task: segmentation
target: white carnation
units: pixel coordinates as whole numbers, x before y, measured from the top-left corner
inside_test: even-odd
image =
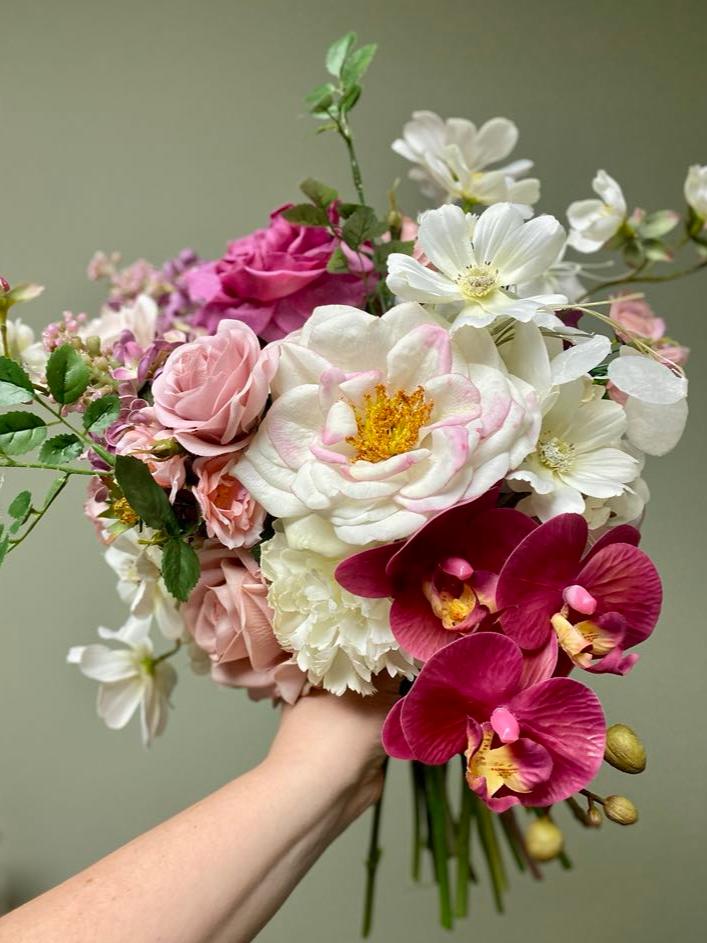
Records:
[[[283,533],[279,532],[262,546],[261,569],[269,584],[268,600],[274,611],[273,627],[279,644],[294,655],[299,668],[306,673],[311,683],[339,695],[350,689],[362,694],[375,693],[372,677],[385,670],[390,675],[411,678],[415,672],[414,665],[399,649],[389,626],[390,601],[386,599],[365,599],[347,592],[335,581],[334,572],[338,561],[308,550],[294,549],[289,546]]]

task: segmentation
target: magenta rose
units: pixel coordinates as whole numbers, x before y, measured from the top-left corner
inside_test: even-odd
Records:
[[[212,333],[223,318],[235,318],[245,322],[266,341],[276,340],[301,327],[315,307],[332,303],[357,306],[364,300],[366,288],[359,274],[332,274],[327,272],[328,260],[340,243],[327,229],[290,224],[281,214],[289,206],[283,206],[271,214],[270,225],[229,244],[224,258],[201,265],[186,273],[183,280],[192,301],[201,306],[190,320]],[[370,272],[370,264],[342,245],[352,270]],[[333,223],[338,222],[336,211],[332,209]]]
[[[235,320],[223,320],[214,336],[203,336],[174,350],[167,359],[162,372],[153,383],[154,412],[157,419],[187,451],[199,456],[210,456],[231,452],[244,447],[265,406],[269,391],[269,384],[278,364],[272,354],[261,351],[256,334],[243,322]]]
[[[208,536],[216,539],[228,549],[252,546],[259,538],[265,519],[265,511],[236,477],[234,471],[235,463],[231,454],[197,459],[193,468],[199,479],[192,489],[201,509]]]
[[[293,703],[304,688],[305,676],[290,662],[290,656],[280,648],[272,630],[272,613],[267,601],[267,589],[255,560],[246,550],[227,550],[213,543],[206,545],[200,554],[201,577],[183,610],[185,622],[197,645],[210,657],[212,678],[217,682],[236,687],[246,687],[253,698],[270,697]]]

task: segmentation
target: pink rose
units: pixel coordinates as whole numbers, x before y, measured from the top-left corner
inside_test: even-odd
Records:
[[[656,349],[661,359],[668,362],[668,365],[684,366],[688,360],[690,349],[686,347],[670,341],[664,338],[662,342],[656,345]]]
[[[195,461],[193,466],[199,480],[192,489],[201,509],[208,535],[230,549],[252,546],[259,538],[265,519],[265,511],[255,500],[232,472],[235,466],[232,456],[229,454],[210,458],[201,458]]]
[[[612,301],[609,312],[609,317],[618,327],[647,340],[657,341],[665,335],[666,327],[665,321],[661,318],[657,317],[649,305],[641,299],[630,300],[619,297]],[[617,331],[618,336],[625,340],[631,339]]]
[[[271,353],[262,351],[255,333],[243,321],[223,320],[214,336],[203,336],[174,350],[167,359],[163,371],[153,383],[154,411],[159,422],[168,429],[186,450],[196,455],[212,456],[244,447],[265,406],[269,391],[269,384],[277,365]]]
[[[272,212],[270,225],[230,244],[224,257],[197,267],[185,274],[183,281],[192,301],[201,306],[191,320],[213,332],[222,318],[236,318],[245,322],[259,335],[268,341],[279,339],[302,326],[315,307],[332,303],[359,306],[367,293],[361,276],[354,274],[329,274],[326,265],[339,242],[327,229],[290,224],[281,214],[287,205]],[[358,256],[342,244],[352,269],[357,270],[362,264]],[[332,222],[338,223],[336,211],[331,209]],[[364,260],[365,271],[370,272],[371,264]]]
[[[165,444],[171,442],[174,446],[174,438],[171,432],[167,431],[156,421],[154,409],[145,407],[134,414],[134,424],[126,426],[125,430],[114,444],[116,455],[132,455],[146,462],[154,480],[162,487],[170,490],[170,501],[174,501],[178,492],[184,485],[186,476],[185,457],[179,454],[162,459],[153,458],[150,454],[160,443]]]
[[[108,489],[103,480],[97,477],[92,477],[89,481],[86,498],[84,504],[84,513],[95,529],[96,535],[101,542],[105,544],[110,543],[110,535],[106,534],[106,529],[112,522],[100,516],[109,509],[108,500],[109,496]]]
[[[305,676],[290,662],[290,656],[280,648],[272,630],[272,613],[267,601],[267,589],[253,556],[245,550],[226,550],[218,545],[207,544],[200,554],[201,577],[183,610],[186,624],[197,645],[207,653],[212,663],[212,677],[219,683],[246,688],[255,699],[267,696],[293,703],[304,688]]]

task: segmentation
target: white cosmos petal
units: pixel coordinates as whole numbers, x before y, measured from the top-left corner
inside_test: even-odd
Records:
[[[453,334],[460,328],[466,326],[471,326],[475,328],[484,328],[490,325],[496,320],[497,312],[482,307],[477,304],[466,304],[458,313],[454,319],[451,326],[451,330]]]
[[[542,521],[546,521],[557,515],[567,513],[582,513],[585,508],[585,502],[581,494],[574,488],[566,484],[558,483],[555,489],[550,494],[532,494],[520,501],[517,507],[524,513],[537,517]]]
[[[143,689],[143,680],[138,676],[130,679],[100,686],[98,691],[97,708],[98,714],[110,729],[121,729],[128,723],[141,701]]]
[[[605,204],[622,215],[625,215],[627,209],[625,199],[621,188],[617,181],[613,178],[604,170],[599,170],[596,175],[593,181],[592,186],[594,190],[601,198]]]
[[[387,259],[388,269],[387,284],[393,294],[405,300],[434,304],[455,301],[461,298],[458,286],[443,275],[425,267],[416,260],[400,253],[392,253]]]
[[[499,278],[503,285],[515,285],[530,281],[542,274],[554,263],[566,241],[566,235],[564,229],[557,219],[549,215],[543,215],[530,220],[514,230],[498,249],[492,258],[499,271]]]
[[[631,444],[650,455],[659,456],[665,455],[677,445],[683,433],[688,415],[688,404],[686,398],[667,405],[653,405],[629,396],[624,408],[628,418],[627,437]]]
[[[571,419],[572,439],[578,454],[593,451],[618,440],[625,430],[627,422],[625,412],[619,404],[608,400],[595,400],[581,406]]]
[[[136,676],[137,670],[132,653],[128,650],[114,650],[99,644],[92,644],[82,648],[80,660],[78,664],[82,673],[87,677],[100,682],[115,682],[128,679]]]
[[[633,480],[639,472],[639,462],[627,453],[615,448],[601,448],[587,454],[578,455],[573,462],[571,472],[563,472],[561,476],[563,481],[583,493],[594,497],[605,498],[621,494],[624,490],[623,485]]]
[[[453,204],[447,204],[437,209],[428,211],[421,216],[419,225],[418,240],[426,256],[439,270],[453,280],[475,262],[469,235],[466,215],[460,207]]]
[[[578,340],[574,345],[563,351],[553,358],[551,368],[553,384],[559,385],[577,379],[599,365],[610,353],[611,345],[610,339],[602,335],[598,335],[588,340]]]
[[[501,117],[497,117],[489,120],[480,127],[476,136],[475,144],[479,165],[484,166],[505,159],[516,146],[518,138],[518,130],[516,125],[508,119]]]
[[[476,225],[474,233],[474,254],[478,265],[487,262],[498,265],[498,257],[507,242],[519,228],[523,226],[523,218],[519,211],[508,203],[498,203],[485,210],[481,215]]]
[[[665,405],[677,402],[686,397],[688,385],[687,378],[677,375],[667,366],[651,358],[639,354],[633,355],[627,351],[626,353],[612,361],[608,368],[609,379],[621,390],[628,395],[653,405]]]

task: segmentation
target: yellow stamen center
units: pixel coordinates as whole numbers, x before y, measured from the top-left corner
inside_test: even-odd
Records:
[[[498,270],[487,263],[469,266],[463,274],[459,276],[457,283],[463,297],[470,302],[489,296],[498,286]]]
[[[560,646],[575,664],[580,667],[586,668],[590,666],[594,658],[600,658],[612,651],[616,643],[612,635],[604,630],[596,623],[589,620],[585,620],[573,625],[561,612],[552,616],[551,622],[557,636]]]
[[[139,517],[133,509],[125,497],[120,497],[111,503],[110,508],[110,512],[115,519],[127,526],[133,526],[139,521]]]
[[[476,751],[472,752],[471,747],[466,751],[467,763],[467,781],[471,788],[473,780],[481,777],[485,778],[488,796],[493,796],[505,785],[513,791],[522,793],[530,791],[530,787],[524,783],[520,775],[518,765],[509,746],[505,745],[494,749],[489,748],[493,738],[493,730],[489,728],[484,731],[482,742]]]
[[[424,583],[423,591],[429,602],[434,613],[441,621],[444,628],[453,630],[469,616],[476,606],[477,602],[476,593],[465,583],[461,596],[456,597],[445,591],[438,592],[432,583]]]
[[[568,471],[572,465],[576,447],[556,436],[546,435],[540,437],[538,445],[538,454],[540,462],[547,468],[556,471]]]
[[[413,449],[417,444],[420,430],[429,420],[434,404],[426,400],[423,387],[418,387],[411,394],[401,389],[390,395],[383,384],[378,384],[373,392],[365,393],[363,407],[353,407],[358,432],[345,440],[355,449],[354,461],[361,460],[376,463]]]

